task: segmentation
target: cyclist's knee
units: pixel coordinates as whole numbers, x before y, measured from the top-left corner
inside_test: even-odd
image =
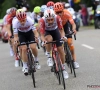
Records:
[[[37,50],[36,45],[37,44],[31,44],[30,47],[32,50]]]
[[[21,46],[22,52],[26,52],[27,50],[27,46],[25,45],[23,46]]]
[[[72,38],[68,38],[67,43],[68,41],[69,48],[73,43]]]
[[[53,36],[48,35],[45,37],[46,41],[51,42],[53,40],[52,37]]]

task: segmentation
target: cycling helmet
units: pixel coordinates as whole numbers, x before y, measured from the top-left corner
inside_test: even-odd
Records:
[[[54,11],[56,12],[63,11],[64,7],[63,7],[62,3],[58,2],[54,4]]]
[[[40,6],[36,6],[33,11],[35,12],[33,13],[40,13],[41,9],[40,10]]]
[[[64,8],[65,8],[65,6],[66,2],[61,2]]]
[[[41,12],[44,12],[47,8],[47,6],[46,5],[42,5],[41,8]]]
[[[16,14],[16,10],[18,10],[14,7],[13,6],[10,10],[9,14],[13,15],[14,17]]]
[[[10,8],[6,10],[6,14],[10,14],[10,9],[12,8]]]
[[[49,1],[47,4],[47,7],[54,6],[54,2],[53,1]]]
[[[18,9],[16,12],[16,16],[18,20],[21,20],[26,19],[26,12],[22,9]]]
[[[51,9],[47,9],[46,11],[45,9],[44,16],[46,19],[50,18],[54,18],[55,16],[55,12]]]
[[[22,8],[26,13],[27,9],[26,7],[22,7]]]

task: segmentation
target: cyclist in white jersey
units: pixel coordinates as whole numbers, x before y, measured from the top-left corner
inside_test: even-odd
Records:
[[[18,37],[19,39],[20,44],[24,44],[29,41],[30,42],[35,41],[35,38],[38,38],[38,34],[36,28],[35,29],[34,24],[31,18],[26,15],[26,12],[21,9],[19,9],[18,11],[17,9],[16,16],[13,20],[13,24],[14,36],[14,40],[15,42],[18,41]],[[22,53],[23,68],[24,74],[27,75],[28,73],[27,58],[27,46],[25,45],[21,45]],[[36,68],[39,69],[40,69],[39,61],[38,60],[37,55],[38,57],[38,52],[36,46],[36,44],[32,43],[34,44],[30,44],[30,48],[32,49],[32,53],[34,54],[35,58]]]
[[[66,39],[62,24],[61,18],[59,16],[55,15],[54,11],[51,9],[47,9],[46,11],[45,9],[44,15],[45,16],[41,18],[39,22],[40,26],[41,41],[42,40],[43,41],[43,45],[45,45],[47,46],[46,47],[48,54],[48,58],[47,62],[48,66],[53,66],[53,63],[50,52],[51,50],[51,44],[47,44],[47,45],[44,43],[47,42],[51,42],[52,40],[56,41],[55,40],[60,40],[62,37],[65,41],[68,39]],[[57,49],[59,53],[62,63],[62,67],[64,68],[63,72],[64,74],[64,78],[67,79],[68,78],[68,74],[66,70],[65,69],[65,59],[64,50],[61,42],[59,41],[57,41],[56,45],[57,47]]]

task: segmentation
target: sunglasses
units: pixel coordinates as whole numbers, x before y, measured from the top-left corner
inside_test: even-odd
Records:
[[[53,19],[47,19],[48,22],[55,20]]]
[[[56,14],[60,14],[64,11],[58,11],[60,12],[56,12]]]
[[[18,20],[21,22],[25,22],[27,20],[25,19],[23,20]]]

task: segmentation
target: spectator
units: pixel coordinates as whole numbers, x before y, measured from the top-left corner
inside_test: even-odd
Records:
[[[89,25],[88,24],[88,12],[85,4],[82,4],[81,7],[81,14],[84,27],[85,26]]]

